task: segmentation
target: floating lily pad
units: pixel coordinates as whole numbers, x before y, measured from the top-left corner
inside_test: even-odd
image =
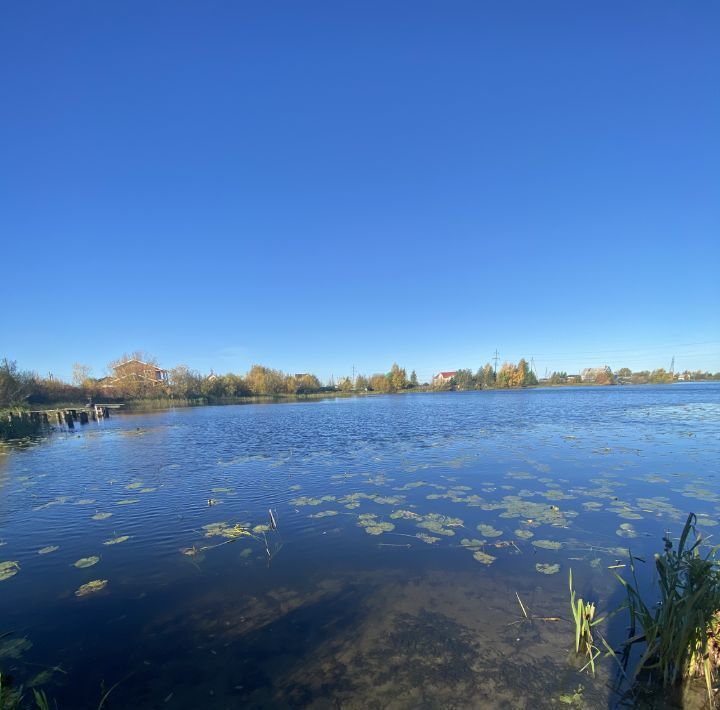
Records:
[[[637,533],[633,525],[629,523],[625,523],[620,525],[616,532],[617,535],[622,537],[629,538],[633,538],[637,537]]]
[[[94,520],[104,520],[110,517],[114,514],[107,512],[98,512],[92,516],[93,521]]]
[[[143,487],[143,482],[139,481],[130,484],[125,487],[128,490],[133,490],[138,489]]]
[[[324,511],[321,511],[317,513],[309,515],[310,518],[322,518],[327,517],[334,516],[338,515],[338,512],[334,510],[328,510]]]
[[[534,533],[528,530],[522,529],[517,529],[514,533],[517,538],[524,539],[529,539],[533,537]]]
[[[291,499],[290,503],[298,507],[305,506],[316,506],[322,504],[322,499],[312,497],[302,496],[302,497]]]
[[[19,561],[5,561],[0,563],[0,581],[4,581],[16,575],[20,569]]]
[[[54,545],[50,545],[42,548],[38,550],[38,554],[43,555],[49,554],[58,550],[59,546]]]
[[[416,533],[415,537],[419,539],[427,544],[434,544],[438,542],[441,538],[428,535],[424,533]]]
[[[140,493],[146,494],[149,493],[154,492],[158,489],[155,487],[144,487],[139,490]]]
[[[98,592],[102,590],[107,586],[108,580],[94,580],[82,585],[76,590],[75,595],[78,597],[82,597]]]
[[[422,518],[422,516],[412,511],[406,510],[397,510],[390,514],[390,518],[395,519],[402,519],[417,520]]]
[[[84,505],[93,504],[96,502],[95,499],[81,499],[76,501],[77,506],[78,505]]]
[[[107,546],[119,544],[124,542],[131,538],[129,535],[124,535],[109,539],[102,543]]]
[[[543,574],[550,575],[557,573],[560,569],[560,564],[537,563],[535,566],[535,570]]]
[[[484,552],[485,551],[478,550],[473,553],[474,559],[484,565],[489,565],[493,563],[497,558]]]
[[[117,505],[126,505],[135,504],[140,502],[140,499],[123,499],[116,502]]]
[[[478,524],[477,529],[483,536],[492,538],[493,537],[498,537],[502,535],[502,531],[495,529],[492,525],[484,524]]]
[[[267,532],[271,529],[269,525],[265,524],[258,524],[252,528],[252,532],[256,534],[266,533]]]
[[[534,540],[530,543],[534,546],[538,548],[553,550],[560,550],[564,545],[560,542],[543,539],[539,540]]]
[[[74,563],[74,566],[79,569],[86,568],[93,566],[100,561],[100,557],[96,556],[89,556],[91,557],[82,558],[78,560]]]

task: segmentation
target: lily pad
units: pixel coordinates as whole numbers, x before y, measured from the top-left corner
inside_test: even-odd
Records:
[[[107,512],[98,512],[92,516],[93,521],[94,520],[104,520],[110,517],[114,514]]]
[[[124,535],[109,539],[103,542],[103,545],[109,546],[119,544],[124,542],[129,539],[130,539],[130,535]]]
[[[59,546],[54,545],[50,545],[42,548],[38,550],[38,554],[43,555],[49,554],[58,550]]]
[[[560,542],[542,539],[538,540],[534,540],[530,543],[534,546],[538,548],[553,550],[558,550],[562,548],[562,543]]]
[[[78,597],[82,597],[101,591],[107,586],[108,580],[94,580],[82,585],[76,590],[75,595]]]
[[[438,542],[441,538],[428,535],[424,533],[416,533],[415,537],[419,539],[427,544],[434,544]]]
[[[550,575],[558,573],[560,569],[560,564],[537,563],[535,566],[535,570],[543,574]]]
[[[485,551],[478,550],[473,553],[474,559],[484,565],[489,565],[493,563],[497,558],[484,552]]]
[[[117,505],[128,505],[135,504],[140,502],[140,499],[123,499],[116,502]]]
[[[334,510],[328,510],[324,511],[321,511],[317,513],[309,515],[310,518],[322,518],[327,517],[334,516],[338,515],[338,512]]]
[[[629,523],[625,523],[620,525],[616,532],[617,535],[622,537],[629,538],[633,538],[637,537],[637,533],[633,525]]]
[[[497,537],[503,535],[502,531],[495,529],[492,525],[484,524],[478,524],[477,529],[483,536],[492,538],[493,537]]]
[[[517,529],[514,533],[517,538],[524,539],[529,539],[533,537],[534,533],[528,530],[522,529]]]
[[[75,567],[81,569],[90,567],[95,565],[100,561],[100,557],[96,556],[89,556],[91,557],[82,558],[76,561],[74,564]]]
[[[20,568],[19,561],[5,561],[0,563],[0,581],[4,581],[16,575]]]

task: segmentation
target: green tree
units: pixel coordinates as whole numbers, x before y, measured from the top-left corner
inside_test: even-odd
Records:
[[[417,375],[415,370],[412,370],[410,377],[410,381],[409,383],[412,388],[418,387],[418,380]]]
[[[453,377],[455,388],[459,390],[469,390],[474,388],[475,382],[473,375],[470,369],[458,369]]]
[[[362,375],[357,375],[355,382],[355,390],[360,391],[365,391],[369,388],[369,383],[368,378]]]
[[[492,366],[488,362],[482,369],[482,386],[487,388],[491,388],[495,386],[496,382],[496,378],[495,373]]]
[[[628,378],[632,376],[632,372],[629,368],[625,367],[619,369],[617,373],[618,377],[624,378]]]

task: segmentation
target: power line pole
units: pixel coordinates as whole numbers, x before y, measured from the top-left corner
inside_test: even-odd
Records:
[[[675,360],[675,356],[673,355],[670,367],[670,374],[673,375],[674,375]]]
[[[492,359],[493,359],[495,364],[494,371],[495,374],[497,374],[497,365],[499,358],[499,354],[497,348]]]
[[[355,381],[355,366],[353,363],[352,368],[352,378],[353,384]]]

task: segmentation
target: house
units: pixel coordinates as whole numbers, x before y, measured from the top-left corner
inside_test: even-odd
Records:
[[[168,384],[168,371],[161,368],[151,363],[147,363],[136,358],[132,358],[113,366],[113,374],[111,378],[114,384],[121,384],[128,381],[142,382],[157,385]]]
[[[456,374],[457,371],[444,371],[433,376],[433,386],[437,386],[442,385],[449,383]]]
[[[580,375],[581,382],[595,382],[599,377],[609,375],[612,377],[612,372],[608,366],[601,366],[603,367],[587,368],[583,369]]]

